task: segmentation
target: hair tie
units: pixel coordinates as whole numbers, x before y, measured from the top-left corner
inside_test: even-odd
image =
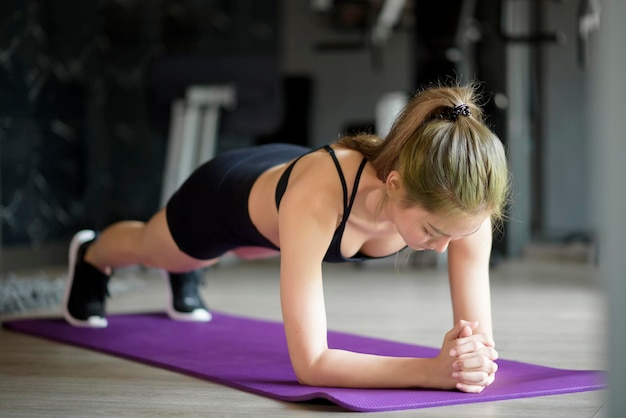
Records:
[[[471,116],[468,104],[458,104],[460,105],[455,105],[451,107],[448,107],[439,114],[439,118],[448,120],[452,121],[456,121],[460,115],[465,116]]]

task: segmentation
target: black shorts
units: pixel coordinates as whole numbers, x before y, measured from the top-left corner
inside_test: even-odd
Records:
[[[291,160],[311,150],[297,145],[281,144],[269,144],[261,146],[239,149],[225,152],[197,168],[169,200],[166,207],[166,218],[172,236],[179,249],[194,258],[204,260],[216,258],[233,249],[248,246],[278,249],[275,245],[260,234],[250,219],[248,208],[248,201],[251,188],[258,177],[269,168]]]

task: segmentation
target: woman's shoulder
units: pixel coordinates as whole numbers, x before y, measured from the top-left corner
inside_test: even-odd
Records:
[[[290,184],[289,188],[292,188],[292,185],[297,185],[297,187],[303,187],[307,190],[324,190],[337,179],[336,167],[331,156],[328,151],[322,147],[301,157],[294,166],[291,172],[289,182]],[[337,158],[345,159],[341,157],[336,154]]]
[[[313,165],[317,165],[333,167],[332,173],[336,176],[337,171],[341,171],[348,179],[351,175],[351,174],[356,172],[363,161],[365,157],[358,151],[339,144],[330,144],[320,148],[316,151],[307,156]]]
[[[312,180],[317,184],[322,184],[326,182],[341,184],[339,178],[343,177],[347,183],[351,183],[355,178],[365,157],[359,152],[340,145],[328,145],[302,157],[294,169],[294,175],[300,176],[304,179]]]
[[[337,211],[343,210],[343,189],[341,176],[349,186],[353,182],[359,165],[363,158],[358,152],[330,144],[329,149],[321,147],[314,151],[301,157],[294,166],[289,177],[289,183],[284,198],[288,200],[289,196],[300,201],[305,201],[311,205],[328,205],[329,209],[336,206]]]

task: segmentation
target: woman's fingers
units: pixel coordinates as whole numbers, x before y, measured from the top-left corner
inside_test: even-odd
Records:
[[[498,365],[493,361],[487,357],[482,355],[477,356],[470,356],[472,357],[456,360],[452,365],[453,369],[457,371],[482,371],[491,374],[495,373],[498,369]]]
[[[444,345],[452,358],[448,357],[448,367],[452,366],[452,378],[457,381],[456,388],[461,391],[471,393],[480,393],[487,386],[493,383],[498,366],[494,361],[498,356],[493,339],[484,333],[474,334],[478,326],[477,320],[472,322],[461,320],[446,335]]]
[[[466,338],[471,336],[473,332],[478,326],[478,321],[469,321],[461,320],[446,334],[445,339],[447,341],[452,341],[461,338]]]
[[[486,346],[493,347],[495,347],[495,343],[491,337],[484,333],[477,333],[479,334],[474,334],[470,336],[465,337],[461,337],[457,339],[457,345],[465,344],[466,343],[472,341],[478,341],[482,343]]]
[[[456,388],[461,391],[471,393],[480,393],[487,386],[494,382],[498,366],[494,361],[498,358],[498,354],[495,348],[495,344],[492,338],[483,333],[473,334],[478,325],[477,321],[472,322],[466,321],[461,321],[446,335],[446,339],[453,338],[452,345],[448,353],[453,357],[457,357],[453,360],[452,365],[453,372],[452,377],[457,381]]]
[[[495,379],[495,373],[489,374],[483,371],[464,371],[460,372],[454,372],[452,376],[459,381],[459,383],[474,385],[486,386],[492,383]]]
[[[485,386],[468,385],[466,384],[460,383],[456,383],[456,388],[460,391],[468,393],[480,393],[484,390]]]
[[[460,338],[455,341],[455,346],[450,349],[450,356],[459,356],[465,354],[479,351],[487,348],[491,349],[487,352],[492,356],[496,356],[491,359],[493,360],[497,359],[497,351],[493,348],[495,344],[492,339],[491,339],[484,334],[479,334],[464,338]]]
[[[496,373],[498,369],[498,365],[487,357],[483,355],[474,354],[458,359],[452,363],[453,372],[452,377],[457,380],[457,389],[466,392],[475,393],[479,393],[487,386],[494,382]]]
[[[473,329],[471,325],[469,324],[461,324],[460,328],[460,332],[458,338],[466,338],[471,337],[473,333]]]
[[[495,349],[491,347],[487,347],[479,345],[470,344],[469,347],[465,346],[458,349],[456,355],[457,359],[461,359],[468,358],[475,355],[483,356],[490,360],[494,361],[498,359],[498,353]]]
[[[476,374],[467,374],[459,373],[452,376],[460,381],[456,384],[456,388],[461,391],[469,393],[479,393],[483,391],[485,387],[489,386],[495,379],[495,373],[485,377],[484,375]]]

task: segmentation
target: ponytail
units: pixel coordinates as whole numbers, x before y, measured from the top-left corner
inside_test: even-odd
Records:
[[[339,144],[362,153],[375,169],[379,179],[384,182],[391,171],[397,170],[402,178],[406,205],[419,205],[430,212],[473,214],[483,211],[490,211],[494,220],[503,217],[503,210],[508,193],[508,171],[504,149],[500,139],[483,123],[483,113],[477,103],[478,98],[473,86],[453,87],[431,87],[420,92],[412,98],[394,122],[385,139],[370,135],[345,136],[339,140]]]

